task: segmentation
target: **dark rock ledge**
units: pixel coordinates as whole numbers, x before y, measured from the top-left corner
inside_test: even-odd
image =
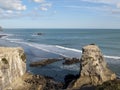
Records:
[[[30,67],[42,67],[50,64],[58,61],[64,60],[63,65],[69,65],[73,64],[80,63],[80,60],[76,58],[68,58],[64,57],[62,58],[53,58],[51,59],[47,58],[49,59],[45,59],[38,61],[32,62],[30,63]]]

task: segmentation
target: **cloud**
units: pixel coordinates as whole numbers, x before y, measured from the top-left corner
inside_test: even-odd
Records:
[[[66,6],[64,7],[69,8],[81,10],[82,9],[83,10],[85,10],[83,9],[88,10],[92,12],[102,12],[100,11],[104,12],[103,11],[105,12],[110,10],[110,8],[106,6],[79,6],[75,5],[77,6],[73,5],[69,5],[71,6]]]
[[[52,7],[52,4],[50,3],[43,3],[41,4],[37,7],[35,7],[35,10],[48,11],[48,9]]]
[[[15,12],[11,10],[5,10],[7,11],[3,10],[0,9],[0,19],[9,19],[14,18],[18,17],[16,18],[21,17],[23,16],[21,12],[17,11]]]
[[[22,0],[0,0],[0,19],[4,19],[13,18],[17,17],[22,16],[22,11],[25,11],[27,9],[26,6],[27,5],[22,4]]]
[[[39,3],[45,2],[45,0],[33,0],[34,2]]]
[[[33,4],[38,5],[34,7],[34,6],[30,9],[27,3],[26,5],[24,4],[22,3],[24,3],[23,0],[0,0],[0,19],[7,19],[16,18],[20,17],[18,18],[27,17],[31,17],[29,18],[33,17],[37,16],[37,17],[41,16],[41,14],[40,10],[43,11],[48,11],[49,8],[52,7],[52,4],[47,2],[46,0],[28,0],[28,4],[29,3]],[[33,12],[34,10],[34,14]],[[36,3],[38,4],[35,4]],[[28,10],[30,11],[27,11]]]
[[[111,4],[117,1],[118,0],[82,0],[82,1],[94,3],[100,3],[107,4]]]
[[[82,2],[87,3],[92,3],[93,6],[89,6],[88,4],[88,6],[84,6],[84,8],[88,9],[92,9],[100,11],[103,11],[107,13],[118,14],[120,14],[119,11],[120,13],[120,0],[81,0]],[[80,5],[79,7],[77,6],[78,7],[74,6],[73,8],[80,8]]]
[[[35,10],[48,11],[49,8],[52,7],[52,4],[47,2],[46,0],[31,0],[34,2],[39,4],[39,6],[35,7]]]
[[[0,0],[0,9],[7,10],[21,10],[19,11],[23,10],[26,10],[26,6],[22,4],[22,1],[20,0]]]
[[[53,5],[50,3],[44,3],[40,5],[43,7],[51,7]]]
[[[120,2],[118,3],[117,4],[117,8],[120,8]]]
[[[104,4],[116,7],[116,8],[120,8],[120,0],[83,0],[81,1],[93,3]]]
[[[47,11],[49,9],[45,7],[40,7],[40,10],[45,11]]]

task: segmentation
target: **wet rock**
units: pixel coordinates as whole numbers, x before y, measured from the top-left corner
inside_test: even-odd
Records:
[[[80,75],[78,79],[74,82],[73,82],[69,85],[68,89],[73,89],[80,88],[84,85],[93,85],[95,86],[100,85],[105,82],[108,81],[116,79],[116,77],[115,73],[114,73],[109,69],[108,68],[104,58],[98,46],[94,45],[88,45],[84,47],[83,46],[82,52],[82,56],[80,62]]]
[[[37,32],[37,35],[41,35],[43,34],[39,32],[38,34]]]
[[[7,36],[8,35],[0,35],[0,38]]]
[[[80,63],[80,60],[77,58],[64,58],[62,59],[66,61],[62,63],[64,64],[62,65],[69,65],[73,64]]]
[[[55,62],[60,61],[60,59],[44,59],[46,60],[42,60],[30,63],[30,67],[39,67],[37,66],[42,67]]]

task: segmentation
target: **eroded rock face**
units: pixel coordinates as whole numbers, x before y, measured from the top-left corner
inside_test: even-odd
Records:
[[[26,64],[25,62],[26,60],[24,52],[22,48],[14,48],[0,47],[0,90],[2,90],[6,87],[10,85],[10,84],[16,80],[17,80],[17,78],[21,77],[26,71]]]
[[[81,65],[80,69],[81,68],[80,72],[80,76],[74,83],[72,87],[69,88],[80,88],[81,86],[89,84],[97,86],[95,85],[101,85],[102,83],[107,81],[116,79],[116,77],[115,73],[114,73],[110,70],[108,68],[104,58],[98,46],[94,45],[88,45],[84,47],[83,47],[81,60],[80,67]]]

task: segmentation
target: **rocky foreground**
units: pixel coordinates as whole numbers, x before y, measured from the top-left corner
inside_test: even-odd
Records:
[[[120,90],[120,80],[117,78],[116,77],[115,73],[114,73],[109,69],[108,68],[103,56],[98,46],[94,45],[88,45],[82,48],[82,56],[80,60],[80,72],[79,74],[75,76],[73,75],[68,75],[64,78],[65,80],[65,82],[63,83],[54,81],[54,79],[50,77],[38,75],[33,75],[29,73],[26,72],[26,58],[24,52],[22,48],[13,48],[1,47],[0,50],[0,90]],[[74,62],[79,62],[79,60],[74,59],[72,62],[68,62],[67,61],[68,65]],[[48,62],[50,60],[47,60],[48,64],[53,62],[57,60],[55,60]],[[42,66],[43,64],[44,66],[45,61],[42,61]],[[32,63],[35,65],[36,65],[36,63]],[[40,64],[41,66],[41,63],[39,63]],[[37,64],[38,66],[38,63]]]
[[[20,77],[23,76],[26,71],[26,65],[25,60],[26,60],[24,52],[22,48],[14,48],[0,47],[0,90],[4,90],[4,88],[5,88],[11,84],[15,81]]]

